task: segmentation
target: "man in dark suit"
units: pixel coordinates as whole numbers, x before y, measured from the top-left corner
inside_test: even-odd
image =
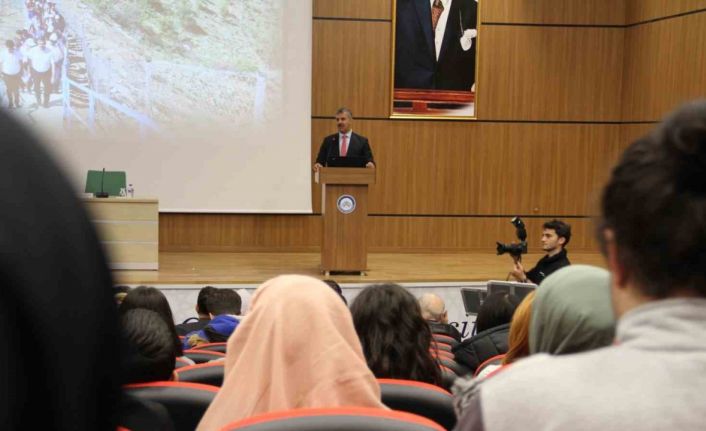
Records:
[[[367,138],[352,132],[351,126],[353,118],[351,112],[348,108],[342,107],[337,110],[335,118],[337,123],[338,133],[326,137],[322,143],[315,163],[313,168],[316,172],[322,167],[326,165],[328,158],[333,156],[344,157],[364,157],[367,161],[366,167],[371,168],[375,166],[372,152]]]
[[[410,88],[470,91],[475,81],[475,72],[476,50],[477,4],[475,0],[397,0],[396,13],[395,70],[394,88]]]

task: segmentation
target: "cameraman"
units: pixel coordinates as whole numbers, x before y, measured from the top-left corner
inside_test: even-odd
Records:
[[[543,224],[542,244],[542,249],[547,253],[543,258],[539,260],[535,267],[526,273],[520,261],[515,261],[514,267],[510,274],[517,280],[521,282],[531,282],[539,285],[548,275],[561,268],[570,265],[565,247],[569,243],[571,236],[571,226],[562,221],[555,219]]]

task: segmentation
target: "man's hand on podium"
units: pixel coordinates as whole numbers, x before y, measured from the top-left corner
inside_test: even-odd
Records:
[[[376,165],[372,162],[369,162],[366,164],[366,168],[374,168],[375,166]]]
[[[318,172],[323,166],[321,164],[317,163],[316,162],[313,166],[313,170],[314,172]]]

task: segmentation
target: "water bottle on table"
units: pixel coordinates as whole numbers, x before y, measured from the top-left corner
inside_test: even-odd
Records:
[[[127,192],[130,198],[134,198],[134,189],[133,184],[129,184],[127,190]]]

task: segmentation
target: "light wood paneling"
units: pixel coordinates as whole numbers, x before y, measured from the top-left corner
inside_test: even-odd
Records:
[[[325,17],[371,19],[391,19],[392,0],[314,0],[313,5],[313,14],[314,18]]]
[[[113,273],[115,280],[120,284],[256,284],[282,274],[302,274],[324,279],[318,269],[320,257],[318,253],[192,253],[164,252],[160,255],[160,271],[117,271]],[[504,279],[510,268],[508,256],[497,256],[491,252],[432,254],[373,253],[369,255],[369,269],[367,276],[349,275],[338,275],[331,277],[340,283],[413,282],[471,281],[479,280]],[[570,262],[605,266],[603,257],[596,253],[577,253],[569,252]],[[523,260],[529,268],[540,258],[539,254],[525,255]]]
[[[413,250],[425,251],[433,249],[439,251],[465,250],[469,249],[495,251],[497,241],[504,243],[517,242],[514,226],[510,222],[510,217],[455,217],[371,217],[369,225],[369,250],[381,252],[400,250],[415,251]],[[592,219],[583,218],[581,219],[564,219],[572,228],[572,237],[567,249],[584,250],[598,250],[594,235],[595,227]],[[524,218],[528,234],[528,244],[530,252],[541,253],[540,241],[543,223],[548,219],[540,218]]]
[[[377,183],[371,187],[369,212],[373,214],[435,214],[439,215],[552,214],[579,215],[593,214],[596,191],[605,179],[609,168],[618,156],[619,125],[571,124],[549,124],[407,121],[380,121],[358,120],[352,128],[370,139],[377,165]],[[324,136],[330,133],[334,125],[332,120],[313,120],[313,159]],[[320,187],[313,185],[314,211],[320,211]]]
[[[530,1],[524,0],[481,0],[482,22],[520,23],[563,24],[617,25],[624,25],[625,13],[625,0],[534,0]]]
[[[222,251],[264,251],[295,252],[304,251],[315,252],[321,250],[322,216],[291,215],[161,214],[160,219],[160,252],[186,251],[203,252]],[[511,242],[515,240],[515,232],[507,217],[415,217],[369,216],[367,222],[368,252],[392,251],[401,252],[416,252],[486,250],[495,250],[495,241]],[[571,218],[565,220],[572,225],[573,236],[569,248],[575,250],[595,250],[592,220],[587,218]],[[528,230],[531,251],[539,252],[539,239],[544,218],[525,218]]]
[[[702,9],[706,9],[706,0],[627,0],[626,9],[626,23],[631,24],[644,21],[683,13]]]
[[[692,99],[706,96],[706,28],[706,12],[682,17],[626,28],[625,51],[625,71],[622,116],[624,120],[640,121],[659,120],[678,105]]]
[[[633,142],[637,139],[647,134],[657,126],[657,124],[621,124],[620,138],[618,144],[619,149],[623,150],[629,146]]]
[[[391,24],[387,22],[366,22],[344,21],[314,20],[313,27],[312,112],[314,116],[334,116],[335,110],[342,106],[348,106],[356,116],[377,117],[385,117],[389,116],[390,96],[390,70]]]
[[[483,26],[479,43],[480,56],[478,90],[478,115],[479,119],[613,121],[620,120],[620,103],[624,28],[592,28]]]
[[[160,218],[160,251],[246,251],[261,250],[316,251],[321,243],[321,220],[320,216],[298,215],[279,215],[187,214],[161,213]]]

